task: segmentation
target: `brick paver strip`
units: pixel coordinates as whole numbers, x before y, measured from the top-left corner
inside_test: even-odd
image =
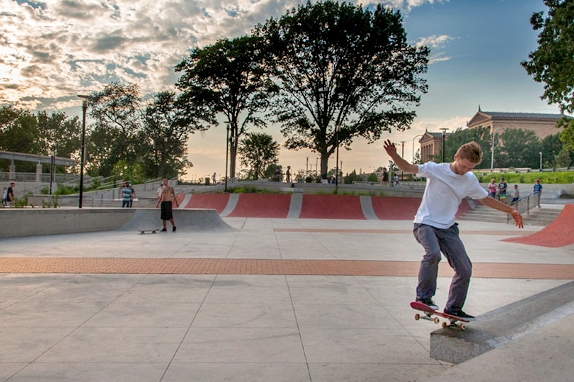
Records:
[[[142,258],[0,258],[0,273],[50,273],[99,274],[233,274],[256,275],[326,275],[349,276],[386,276],[417,277],[420,262],[381,261],[323,260],[277,260],[255,259],[220,259]],[[553,264],[474,263],[473,277],[484,278],[554,279],[574,280],[574,265]],[[454,271],[443,261],[440,268],[439,277],[451,277]]]
[[[385,234],[412,234],[413,230],[371,229],[324,229],[286,228],[275,228],[273,232],[312,233],[362,233]],[[460,233],[470,235],[490,235],[513,236],[521,236],[530,235],[539,231],[527,231],[523,230],[517,231],[488,231],[466,230],[461,230]]]

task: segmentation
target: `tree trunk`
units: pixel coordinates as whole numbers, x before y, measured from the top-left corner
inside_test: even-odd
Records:
[[[323,179],[327,177],[328,171],[328,164],[329,154],[325,152],[323,153],[321,153],[321,165],[320,178]]]

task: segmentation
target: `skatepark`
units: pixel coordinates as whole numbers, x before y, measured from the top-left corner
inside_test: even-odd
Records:
[[[321,195],[195,194],[178,196],[182,208],[173,211],[178,232],[169,232],[141,235],[139,229],[160,228],[159,210],[151,208],[124,210],[116,208],[3,209],[0,255],[0,331],[4,346],[0,347],[0,381],[450,381],[463,379],[469,381],[563,381],[571,379],[571,344],[574,337],[574,312],[570,282],[574,279],[574,250],[571,232],[574,210],[569,204],[551,225],[516,228],[513,224],[460,220],[460,234],[475,267],[465,310],[479,318],[463,333],[450,331],[428,321],[415,321],[411,307],[422,250],[412,235],[412,217],[418,205],[416,198]],[[436,302],[444,308],[452,273],[446,261],[442,261]],[[439,358],[470,349],[489,348],[463,362],[444,361]],[[471,206],[463,205],[460,214]]]

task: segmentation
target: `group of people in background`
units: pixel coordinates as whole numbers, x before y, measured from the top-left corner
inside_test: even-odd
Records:
[[[498,185],[495,178],[491,179],[491,181],[488,185],[489,196],[497,199],[506,204],[507,195],[508,191],[508,186],[506,182],[504,177],[501,177]],[[514,204],[520,200],[520,194],[517,183],[513,188],[512,200],[510,204]],[[539,179],[537,179],[533,189],[533,193],[540,195],[542,191],[542,185]]]

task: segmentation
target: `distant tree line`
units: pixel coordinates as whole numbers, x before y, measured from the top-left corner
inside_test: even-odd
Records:
[[[518,129],[506,129],[503,133],[494,133],[494,168],[521,168],[525,167],[532,168],[538,168],[540,164],[540,152],[542,152],[543,168],[565,167],[570,166],[574,157],[560,138],[560,133],[548,136],[541,140],[536,135],[534,131]],[[445,142],[445,162],[452,162],[456,152],[461,145],[470,141],[475,141],[480,145],[483,152],[483,160],[476,168],[483,169],[491,167],[492,153],[492,136],[489,128],[480,126],[472,129],[464,129],[460,128],[448,136]],[[442,159],[442,148],[440,148],[439,153],[433,160],[439,163]]]

